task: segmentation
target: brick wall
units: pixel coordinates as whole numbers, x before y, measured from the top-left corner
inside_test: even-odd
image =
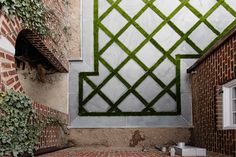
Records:
[[[58,71],[63,72],[68,72],[69,67],[69,63],[66,56],[67,55],[65,50],[63,48],[63,52],[61,51],[61,47],[65,45],[62,43],[65,42],[65,37],[61,37],[59,43],[59,41],[55,43],[55,41],[50,38],[40,39],[42,38],[32,31],[23,28],[21,24],[21,20],[20,19],[16,17],[11,20],[7,17],[0,11],[0,35],[6,37],[10,42],[13,46],[15,46],[17,37],[19,33],[23,30],[24,30],[25,36],[33,46],[35,46],[48,60]],[[55,29],[55,31],[59,30],[60,29]]]
[[[17,74],[15,61],[14,54],[5,50],[0,44],[0,91],[7,89],[12,89],[16,91],[23,92],[23,88],[20,82]],[[49,43],[50,43],[49,39],[41,40],[36,34],[32,33],[27,33],[27,37],[32,43],[36,47],[40,47],[40,51],[59,71],[64,72],[68,71],[68,62],[64,55],[54,47],[50,47]],[[66,136],[62,130],[60,126],[51,125],[44,129],[39,142],[38,148],[41,149],[52,147],[58,147],[63,146],[67,143]],[[15,47],[16,41],[18,34],[22,31],[21,22],[18,18],[13,18],[15,19],[10,20],[4,15],[0,12],[0,35],[3,36]],[[47,116],[49,115],[54,116],[60,118],[63,122],[66,127],[68,123],[67,121],[68,116],[65,114],[52,109],[44,105],[35,103],[33,106],[39,114]]]
[[[216,85],[215,92],[215,99],[216,111],[215,109],[216,113],[216,128],[219,130],[223,130],[223,96],[222,87],[223,86],[219,85],[217,87]]]
[[[17,74],[15,66],[15,60],[13,55],[7,52],[5,52],[2,50],[0,50],[0,76],[1,84],[0,82],[1,89],[7,88],[8,89],[12,89],[16,91],[23,91],[23,87],[22,87]]]
[[[36,109],[37,113],[42,116],[42,115],[47,116],[52,116],[58,118],[59,118],[63,125],[63,129],[61,126],[55,125],[50,125],[46,128],[44,129],[42,134],[39,140],[38,149],[41,149],[53,147],[58,147],[65,146],[67,143],[67,135],[64,133],[68,132],[65,129],[68,123],[68,115],[52,109],[44,105],[36,103],[34,103],[33,106],[34,109]]]
[[[236,78],[235,74],[236,70],[236,31],[235,31],[222,41],[221,41],[212,49],[195,65],[191,69],[192,73],[191,77],[192,81],[193,107],[193,122],[194,126],[192,134],[192,140],[193,144],[200,147],[204,147],[211,151],[229,155],[235,155],[236,147],[236,130],[222,130],[222,100],[221,85],[225,84],[231,80]]]
[[[2,91],[6,89],[12,89],[16,91],[23,92],[23,87],[22,87],[20,82],[16,71],[15,64],[14,56],[11,54],[7,52],[5,52],[1,50],[0,53],[0,91]],[[41,149],[53,147],[60,147],[65,146],[66,143],[67,145],[67,136],[61,127],[62,126],[54,125],[49,125],[48,127],[44,129],[42,135],[41,135],[39,140],[38,149]],[[63,122],[64,126],[63,126],[65,129],[68,123],[68,115],[52,109],[44,105],[36,103],[35,104],[34,102],[33,107],[37,112],[39,115],[50,116],[56,117],[60,119],[61,122]]]

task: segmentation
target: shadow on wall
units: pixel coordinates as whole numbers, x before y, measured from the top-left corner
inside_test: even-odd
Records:
[[[27,72],[29,75],[35,71],[36,73],[36,78],[31,78],[34,79],[38,78],[38,81],[45,83],[47,74],[52,74],[57,72],[57,71],[53,66],[28,40],[24,35],[24,31],[20,31],[22,32],[18,35],[17,41],[16,39],[16,44],[15,57],[18,70],[20,69]],[[25,77],[26,79],[27,75],[25,75]]]
[[[24,92],[32,99],[37,103],[46,104],[50,107],[64,113],[68,113],[67,108],[67,73],[59,73],[52,63],[50,63],[47,59],[31,42],[28,38],[25,37],[25,32],[30,30],[24,30],[19,33],[16,41],[15,54],[16,63],[17,67],[17,72],[21,83],[24,88]]]

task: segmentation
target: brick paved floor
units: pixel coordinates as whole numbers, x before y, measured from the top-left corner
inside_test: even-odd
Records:
[[[43,155],[39,156],[42,157],[167,157],[170,155],[165,154],[155,150],[151,150],[147,152],[144,152],[136,150],[88,150],[78,149],[72,148],[74,149],[68,149],[56,152]],[[215,153],[209,153],[208,156],[211,157],[226,157],[226,156],[214,154]]]

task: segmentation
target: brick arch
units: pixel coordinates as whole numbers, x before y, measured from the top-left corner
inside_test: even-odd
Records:
[[[17,17],[12,18],[11,20],[5,15],[0,11],[0,24],[1,22],[0,35],[1,35],[7,38],[13,46],[15,46],[16,40],[18,35],[21,31],[23,28],[21,22],[21,20]]]
[[[68,61],[66,57],[63,53],[58,50],[56,45],[53,41],[48,38],[42,39],[39,35],[28,29],[24,29],[18,34],[22,34],[37,50],[53,65],[59,72],[68,72]]]
[[[26,29],[23,28],[21,21],[18,17],[14,17],[14,18],[10,20],[9,18],[0,11],[0,35],[3,36],[15,47],[19,34],[24,34],[24,35],[29,42],[46,58],[59,72],[68,72],[69,66],[68,61],[65,55],[57,49],[57,45],[53,41],[48,38],[42,39],[38,34],[33,32],[32,30]],[[23,91],[23,89],[16,72],[16,66],[15,61],[14,54],[8,52],[3,49],[0,49],[0,91],[6,89],[4,88],[11,89],[18,91]]]
[[[0,52],[0,91],[5,90],[5,88],[10,89],[12,89],[16,91],[23,91],[23,88],[19,80],[19,78],[16,72],[16,68],[14,54],[7,51],[4,46],[6,45],[1,45]],[[21,22],[19,18],[15,17],[12,19],[11,20],[5,15],[1,12],[0,13],[0,20],[1,22],[0,35],[6,38],[13,47],[15,47],[17,37],[19,33],[20,31],[21,33],[22,27]]]
[[[0,35],[2,35],[7,38],[14,47],[15,47],[17,38],[19,34],[23,33],[28,40],[29,40],[32,45],[38,49],[40,53],[44,55],[48,60],[48,61],[52,63],[59,72],[68,72],[69,66],[69,64],[67,58],[64,53],[59,50],[57,44],[53,42],[50,38],[46,38],[42,39],[38,34],[29,29],[25,29],[22,25],[22,24],[21,20],[17,17],[15,17],[11,20],[5,15],[0,11],[0,22],[1,26],[0,31]]]

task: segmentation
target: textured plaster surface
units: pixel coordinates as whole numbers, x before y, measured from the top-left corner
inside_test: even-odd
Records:
[[[68,43],[68,59],[71,60],[80,60],[81,58],[81,51],[80,28],[80,19],[81,13],[80,4],[80,0],[70,0],[69,3],[68,7],[68,11],[67,15],[68,19],[67,19],[69,26],[69,33],[70,35]]]
[[[152,128],[148,129],[71,129],[70,131],[70,135],[69,139],[74,142],[77,146],[84,147],[104,146],[105,147],[129,147],[130,141],[133,138],[134,132],[138,130],[144,139],[143,141],[139,142],[137,146],[135,147],[154,147],[155,145],[172,144],[180,141],[187,142],[189,142],[188,141],[190,137],[190,131],[189,129],[181,128],[176,128],[172,129],[166,128],[159,128],[157,129]]]
[[[68,74],[62,73],[56,73],[54,74],[46,75],[46,81],[43,83],[38,81],[37,75],[34,69],[29,71],[27,70],[20,70],[19,68],[17,72],[21,83],[24,89],[25,94],[27,95],[33,100],[38,103],[46,105],[54,109],[64,113],[68,113],[68,99],[67,94],[68,96]]]

